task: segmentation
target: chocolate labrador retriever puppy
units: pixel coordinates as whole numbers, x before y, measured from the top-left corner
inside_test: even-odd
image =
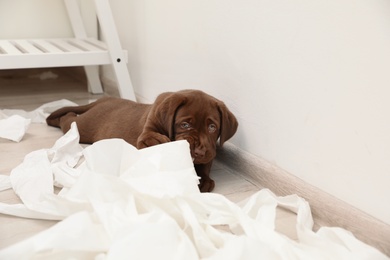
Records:
[[[209,177],[212,161],[216,155],[216,146],[218,138],[221,145],[235,134],[238,124],[236,118],[228,109],[223,102],[199,90],[182,90],[184,91],[162,93],[158,96],[153,104],[143,104],[124,99],[109,97],[102,98],[93,103],[84,106],[66,107],[61,108],[50,114],[46,120],[48,125],[61,128],[64,133],[68,131],[72,122],[77,122],[81,143],[90,143],[109,138],[121,138],[139,149],[176,140],[187,140],[190,145],[191,154],[197,175],[201,177],[199,187],[202,192],[211,192],[215,185],[213,180]]]

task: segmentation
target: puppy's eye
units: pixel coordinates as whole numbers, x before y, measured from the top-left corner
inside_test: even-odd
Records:
[[[190,128],[190,124],[186,122],[182,122],[180,126],[181,126],[181,128],[185,129],[189,129]]]
[[[214,133],[217,129],[216,125],[214,124],[210,124],[208,127],[209,134],[210,133]]]

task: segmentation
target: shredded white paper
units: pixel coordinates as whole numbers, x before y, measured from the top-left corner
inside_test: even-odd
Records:
[[[83,150],[78,143],[79,137],[75,122],[70,131],[50,149],[35,151],[26,156],[23,162],[11,172],[10,179],[13,188],[24,204],[10,205],[0,202],[0,213],[29,218],[60,220],[56,225],[34,236],[0,251],[0,259],[196,259],[389,259],[376,249],[365,244],[344,229],[323,227],[317,232],[312,231],[313,221],[308,203],[298,196],[277,197],[271,191],[264,189],[255,194],[241,207],[218,194],[210,193],[200,193],[198,189],[198,178],[194,169],[187,141],[177,141],[139,150],[120,139],[110,139],[97,142]],[[275,210],[278,205],[297,213],[297,242],[275,231]],[[53,185],[63,187],[58,194],[54,194]],[[85,161],[77,164],[81,156]]]
[[[73,106],[77,105],[77,104],[68,100],[64,99],[62,100],[54,101],[43,105],[32,111],[27,112],[23,110],[17,109],[0,109],[0,138],[8,139],[16,142],[20,142],[25,134],[31,122],[36,123],[44,123],[47,116],[52,112],[59,108],[66,106]]]
[[[25,134],[31,122],[31,119],[27,119],[23,117],[18,115],[14,115],[10,116],[1,115],[1,111],[0,114],[0,138],[3,138],[11,140],[19,143]]]

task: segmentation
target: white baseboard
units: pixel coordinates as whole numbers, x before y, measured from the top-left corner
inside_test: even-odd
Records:
[[[229,143],[225,143],[223,147],[218,149],[217,156],[217,160],[223,162],[225,166],[230,168],[252,183],[259,186],[268,188],[276,194],[282,196],[296,194],[305,199],[310,203],[314,220],[317,225],[322,226],[334,226],[341,227],[352,232],[358,239],[378,249],[390,257],[390,225],[383,222],[339,199],[307,183],[263,159],[254,156]]]

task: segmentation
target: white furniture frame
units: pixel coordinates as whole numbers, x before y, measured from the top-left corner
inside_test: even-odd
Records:
[[[75,38],[59,39],[30,39],[8,40],[0,40],[0,69],[12,69],[53,67],[84,66],[89,85],[89,90],[95,94],[104,92],[99,77],[99,65],[112,64],[117,81],[120,97],[132,100],[136,100],[133,88],[127,68],[127,51],[122,50],[108,0],[94,0],[98,20],[100,27],[105,39],[105,42],[92,38],[88,38],[87,36],[77,0],[64,0],[71,23]]]

